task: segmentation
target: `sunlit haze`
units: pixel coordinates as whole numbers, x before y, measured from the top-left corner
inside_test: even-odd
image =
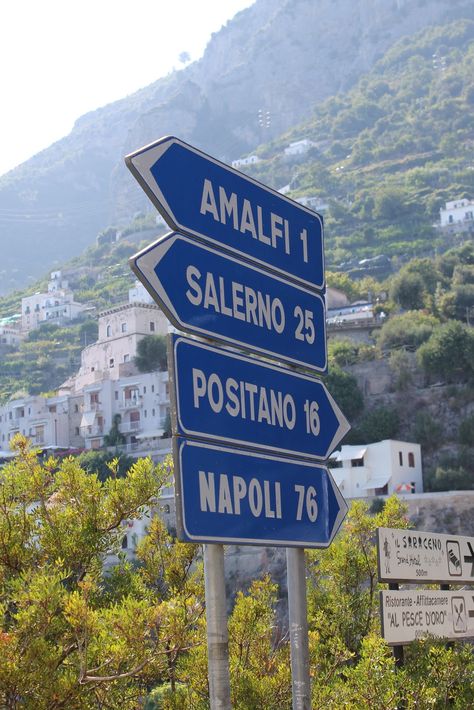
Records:
[[[0,25],[2,29],[0,48],[1,73],[0,170],[1,175],[70,132],[76,119],[83,114],[134,92],[172,71],[182,67],[186,54],[194,61],[200,57],[212,33],[217,31],[240,10],[253,4],[254,0],[174,0],[168,3],[161,0],[48,0],[6,0],[0,4]]]

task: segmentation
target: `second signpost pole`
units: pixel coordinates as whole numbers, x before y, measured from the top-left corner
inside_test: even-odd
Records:
[[[231,710],[227,618],[224,567],[224,545],[212,544],[204,544],[205,591],[208,651],[208,666],[210,705],[211,710]]]
[[[287,573],[289,620],[291,655],[292,685],[293,710],[311,710],[311,692],[309,666],[308,626],[307,613],[305,558],[304,548],[287,548]]]

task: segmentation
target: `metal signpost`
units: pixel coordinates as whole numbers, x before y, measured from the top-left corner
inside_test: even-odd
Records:
[[[316,289],[325,288],[322,219],[318,214],[174,137],[166,137],[125,157],[127,166],[171,228],[250,259],[255,263]]]
[[[327,362],[325,304],[322,296],[270,273],[176,233],[170,233],[130,259],[131,268],[176,327],[186,332],[203,337],[216,339],[235,347],[245,347],[256,353],[290,364],[321,372],[326,372]]]
[[[304,375],[180,336],[171,336],[172,390],[176,397],[176,416],[174,424],[176,435],[204,439],[283,454],[324,461],[349,429],[349,424],[321,380]]]
[[[381,607],[382,633],[386,641],[391,645],[405,644],[423,637],[430,636],[446,639],[456,639],[474,637],[474,590],[451,591],[424,589],[405,591],[380,591]]]
[[[378,570],[380,582],[432,583],[445,584],[474,584],[474,538],[470,537],[433,533],[420,531],[379,528],[377,532]]]
[[[347,506],[327,469],[312,463],[221,447],[208,443],[177,438],[175,456],[176,466],[175,479],[177,495],[183,503],[178,508],[177,520],[181,538],[194,542],[209,543],[275,545],[296,547],[328,547],[346,514]]]
[[[304,547],[328,547],[348,509],[328,470],[315,462],[326,459],[350,427],[323,383],[314,377],[285,368],[282,364],[324,374],[327,368],[324,284],[323,222],[321,216],[174,137],[166,137],[125,157],[128,167],[173,231],[130,259],[132,269],[177,329],[280,362],[279,366],[189,338],[170,336],[169,345],[178,532],[181,539],[204,542],[210,699],[211,710],[230,710],[230,694],[222,544],[227,543],[287,546],[287,564],[293,700],[293,710],[307,710],[311,707],[305,577]]]

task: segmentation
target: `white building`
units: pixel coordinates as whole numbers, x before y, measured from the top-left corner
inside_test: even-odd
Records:
[[[165,431],[169,409],[169,390],[168,373],[155,371],[150,373],[143,373],[117,379],[102,379],[83,388],[83,410],[80,425],[80,433],[84,440],[86,449],[98,449],[104,447],[104,436],[110,432],[115,416],[119,415],[119,430],[126,442],[118,448],[127,453],[140,452],[151,449],[163,449],[163,454],[170,453],[170,442],[161,439]]]
[[[21,326],[24,333],[37,328],[42,322],[52,322],[58,325],[75,319],[89,307],[74,301],[74,295],[68,286],[68,282],[62,278],[60,271],[51,272],[51,278],[48,284],[48,289],[46,293],[38,292],[30,296],[22,298],[22,304],[21,308],[22,314]]]
[[[334,480],[346,498],[366,497],[396,493],[419,493],[423,492],[421,449],[419,444],[392,440],[386,440],[376,443],[358,446],[343,445],[340,450],[333,453],[328,461]]]
[[[8,451],[9,443],[16,433],[22,434],[28,437],[33,445],[43,447],[82,448],[84,444],[77,427],[80,421],[81,413],[81,402],[77,397],[59,396],[47,397],[39,396],[26,396],[10,400],[6,405],[0,407],[0,448]]]
[[[290,143],[284,150],[284,154],[287,156],[294,156],[306,154],[311,148],[316,147],[316,143],[308,139],[304,139]]]
[[[21,330],[21,315],[18,314],[0,319],[0,350],[1,346],[14,347],[18,347],[24,336]]]
[[[329,204],[317,196],[305,195],[296,198],[296,202],[317,212],[324,212],[329,208]]]
[[[259,163],[262,160],[256,155],[250,155],[240,159],[233,160],[231,163],[232,167],[238,169],[238,168]]]
[[[474,228],[474,201],[466,199],[462,199],[446,202],[445,208],[440,208],[440,217],[441,227],[453,226],[455,225],[467,228],[471,227]]]

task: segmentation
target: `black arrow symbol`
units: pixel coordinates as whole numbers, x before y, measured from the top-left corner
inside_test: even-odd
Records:
[[[472,565],[471,568],[470,576],[474,578],[474,551],[470,542],[467,543],[470,553],[470,555],[464,555],[464,562],[465,562]]]
[[[474,617],[474,609],[468,611],[468,615],[471,619],[472,618]],[[474,600],[474,596],[472,596],[473,602]]]

